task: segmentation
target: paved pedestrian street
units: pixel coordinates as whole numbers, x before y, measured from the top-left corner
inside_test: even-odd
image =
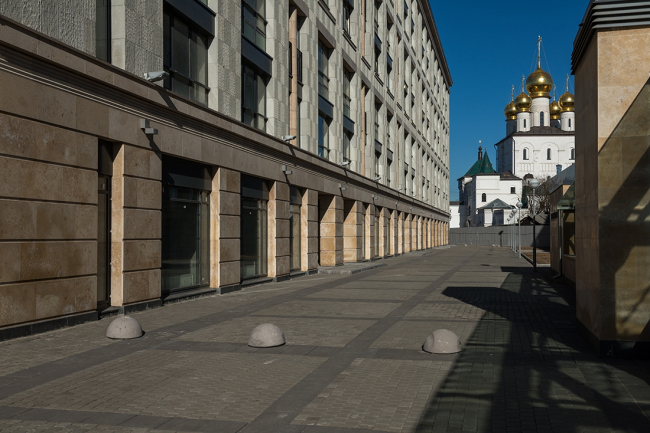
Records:
[[[353,274],[318,274],[281,282],[248,287],[239,292],[187,301],[133,314],[147,333],[140,339],[125,341],[108,340],[104,334],[112,318],[61,330],[0,343],[0,432],[289,432],[294,433],[383,432],[650,432],[650,362],[598,359],[575,330],[574,290],[532,272],[531,266],[506,248],[451,246],[381,260],[385,266]],[[427,354],[420,349],[428,334],[441,327],[454,331],[464,343],[460,354]],[[251,329],[266,321],[278,325],[286,334],[287,345],[266,350],[246,346]]]

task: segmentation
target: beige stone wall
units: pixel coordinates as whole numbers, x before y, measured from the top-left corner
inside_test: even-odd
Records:
[[[97,286],[97,166],[98,144],[94,137],[12,116],[0,114],[0,200],[0,326],[42,319],[92,310],[96,308]]]
[[[303,271],[309,271],[318,268],[318,258],[319,254],[318,245],[319,220],[318,209],[318,192],[308,189],[303,193],[303,201],[301,209],[301,228],[302,238],[301,247],[302,251],[301,264]]]
[[[359,202],[350,200],[344,200],[344,262],[355,262],[363,260],[362,241],[361,239],[363,226],[361,219],[364,215],[358,210],[363,209],[363,204]]]
[[[319,196],[320,230],[320,266],[335,266],[343,263],[343,199],[339,196]]]
[[[123,144],[114,146],[111,209],[111,305],[119,306],[161,297],[161,253],[162,163],[161,156],[152,151]]]
[[[210,195],[211,203],[211,287],[225,287],[240,284],[240,249],[241,177],[239,172],[220,167],[213,178],[212,191]]]
[[[650,41],[650,28],[635,28],[596,32],[575,69],[576,81],[576,265],[577,317],[599,340],[636,341],[650,341],[650,318],[649,273],[650,255],[647,248],[648,226],[644,211],[648,208],[647,188],[648,152],[648,130],[647,113],[650,108],[647,87],[650,54],[644,48]]]
[[[289,197],[290,189],[288,184],[280,182],[275,182],[269,192],[268,213],[268,276],[273,277],[288,275],[290,271],[290,244]]]

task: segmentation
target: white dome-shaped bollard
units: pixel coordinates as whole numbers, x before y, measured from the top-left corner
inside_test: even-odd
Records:
[[[113,339],[132,339],[141,337],[144,334],[141,326],[137,320],[128,316],[120,316],[113,320],[108,327],[106,333],[106,337]]]
[[[258,325],[251,333],[248,343],[249,346],[259,348],[266,348],[280,346],[285,344],[285,337],[283,332],[278,326],[268,323],[263,323],[265,324]]]
[[[457,353],[461,351],[461,342],[455,333],[446,329],[439,329],[432,332],[426,339],[422,347],[424,351],[437,354],[444,354]]]

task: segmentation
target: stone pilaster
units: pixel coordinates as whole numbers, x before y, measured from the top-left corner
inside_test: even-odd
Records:
[[[320,266],[335,266],[343,263],[343,199],[338,196],[319,196],[320,230]]]
[[[405,254],[405,216],[404,212],[398,212],[397,219],[397,247],[396,252],[399,254]]]
[[[349,200],[344,200],[344,262],[355,262],[363,260],[362,241],[361,237],[362,235],[363,225],[361,219],[364,215],[358,211],[364,205],[360,202]]]
[[[240,196],[241,188],[241,173],[223,168],[219,168],[213,178],[212,191],[210,197],[212,213],[211,218],[211,287],[218,287],[221,293],[231,290],[240,283],[240,248],[241,200]]]
[[[278,277],[289,274],[290,270],[290,240],[289,236],[290,232],[289,209],[289,185],[285,183],[275,181],[269,192],[268,213],[268,277]]]
[[[318,246],[319,219],[318,210],[318,195],[317,191],[311,190],[305,190],[302,200],[301,213],[301,255],[301,271],[310,271],[318,268],[319,255]]]
[[[404,252],[408,253],[412,251],[412,217],[414,217],[410,214],[405,215],[404,228]]]
[[[112,181],[111,222],[111,305],[118,306],[159,298],[161,294],[161,255],[162,161],[160,155],[150,150],[122,144],[115,146]]]

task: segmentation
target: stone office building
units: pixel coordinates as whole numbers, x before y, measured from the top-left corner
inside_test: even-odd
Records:
[[[287,278],[331,266],[401,254],[446,244],[449,215],[449,91],[451,79],[429,4],[420,0],[160,0],[0,1],[0,337],[5,338],[90,320],[112,306],[135,310],[182,297],[235,290],[248,283]]]

